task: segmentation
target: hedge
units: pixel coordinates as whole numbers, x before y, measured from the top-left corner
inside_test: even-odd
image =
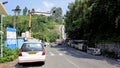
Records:
[[[3,46],[3,57],[0,56],[0,63],[3,63],[12,61],[17,58],[18,58],[18,54],[19,50],[18,48],[14,49],[13,50],[8,48],[5,46]]]

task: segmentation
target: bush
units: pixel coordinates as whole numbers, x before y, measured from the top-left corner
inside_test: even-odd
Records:
[[[13,50],[8,48],[4,46],[3,47],[3,57],[0,57],[0,63],[2,63],[12,61],[17,58],[18,58],[18,54],[19,50],[18,48],[14,49]]]

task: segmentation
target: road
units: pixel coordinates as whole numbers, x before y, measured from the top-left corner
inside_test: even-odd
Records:
[[[17,62],[16,62],[14,66],[10,65],[12,66],[7,68],[120,68],[120,63],[117,62],[117,61],[110,59],[100,56],[94,56],[80,51],[69,47],[67,47],[63,45],[58,45],[60,46],[55,46],[51,48],[50,47],[46,47],[47,55],[46,59],[46,63],[43,65],[42,63],[38,63],[24,64],[23,66],[19,66]]]

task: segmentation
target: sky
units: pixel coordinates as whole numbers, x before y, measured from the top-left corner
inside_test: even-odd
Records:
[[[68,8],[69,3],[71,3],[75,1],[76,0],[0,0],[0,2],[8,1],[8,3],[4,5],[4,6],[8,13],[8,15],[12,15],[15,13],[11,10],[14,9],[15,9],[17,5],[19,5],[21,10],[22,10],[26,7],[31,10],[33,8],[36,10],[34,11],[38,11],[45,12],[50,11],[52,7],[61,7],[63,11],[63,15],[67,13],[65,12],[69,9]],[[22,13],[24,11],[21,11],[21,15]]]

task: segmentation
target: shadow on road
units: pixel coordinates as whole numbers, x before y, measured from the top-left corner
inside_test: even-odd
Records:
[[[34,63],[28,63],[20,64],[19,66],[18,62],[15,66],[15,68],[25,68],[34,67],[32,68],[37,67],[41,67],[45,64],[41,62],[36,62]]]
[[[112,65],[117,65],[115,66],[120,67],[120,62],[115,61],[115,59],[113,59],[101,56],[96,56],[89,54],[88,54],[85,52],[83,52],[74,48],[68,47],[70,46],[61,45],[57,45],[52,47],[53,48],[55,48],[59,50],[60,51],[64,51],[65,53],[64,54],[74,57],[78,58],[82,58],[85,59],[83,58],[92,59],[103,61],[107,61],[106,62]]]

